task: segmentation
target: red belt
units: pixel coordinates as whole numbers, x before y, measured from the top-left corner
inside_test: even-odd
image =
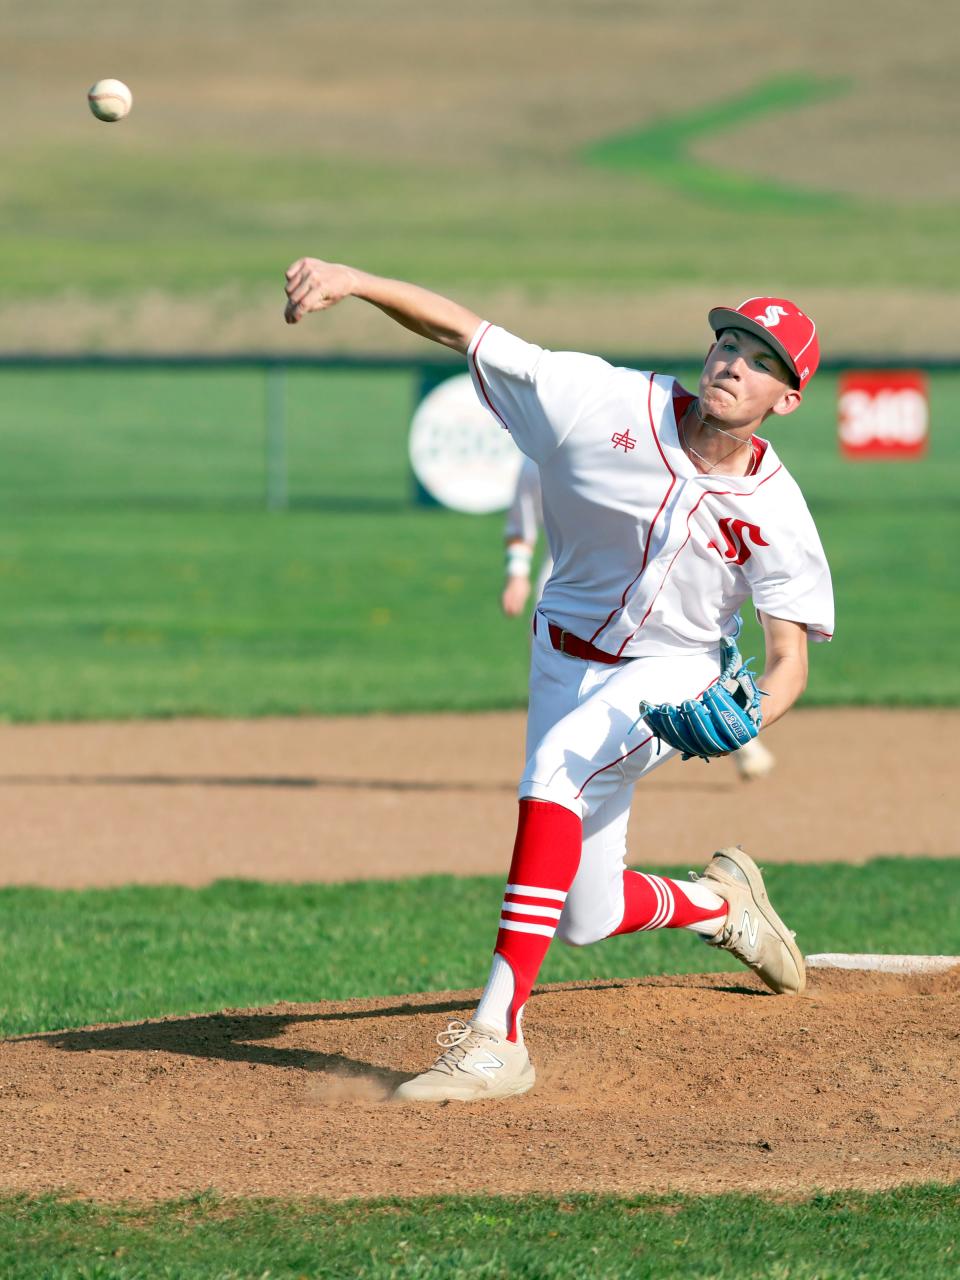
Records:
[[[624,659],[600,650],[590,643],[581,639],[572,633],[552,622],[548,624],[549,636],[553,648],[569,656],[585,660],[597,662],[609,665],[614,665],[624,661]]]

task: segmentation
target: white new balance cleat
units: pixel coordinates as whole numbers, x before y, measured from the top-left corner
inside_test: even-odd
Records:
[[[720,932],[713,937],[704,939],[708,944],[725,949],[749,967],[776,993],[799,995],[805,988],[805,964],[792,932],[786,927],[769,902],[760,870],[751,858],[737,846],[721,850],[715,854],[701,876],[691,875],[694,880],[701,880],[728,904],[727,918]]]
[[[757,737],[749,741],[732,754],[733,762],[740,778],[746,781],[753,781],[767,776],[773,771],[776,762],[773,754]]]
[[[400,1085],[392,1096],[398,1101],[421,1102],[469,1101],[510,1097],[528,1091],[535,1083],[535,1071],[524,1044],[508,1042],[502,1034],[482,1024],[454,1019],[436,1038],[443,1051],[427,1071]]]

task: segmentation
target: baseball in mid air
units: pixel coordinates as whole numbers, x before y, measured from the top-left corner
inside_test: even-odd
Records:
[[[115,122],[125,117],[130,111],[132,104],[132,94],[127,85],[118,79],[105,78],[97,81],[88,91],[87,98],[91,112],[100,120],[106,122]]]

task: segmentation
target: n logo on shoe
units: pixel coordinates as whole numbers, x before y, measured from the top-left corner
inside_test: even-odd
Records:
[[[744,909],[741,922],[741,929],[748,937],[751,947],[756,947],[758,942],[760,919],[752,920],[747,909]]]
[[[471,1065],[472,1070],[488,1078],[492,1078],[496,1071],[504,1066],[504,1061],[487,1051],[485,1057],[475,1059]]]

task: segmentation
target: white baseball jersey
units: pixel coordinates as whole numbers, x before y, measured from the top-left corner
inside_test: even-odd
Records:
[[[612,366],[596,356],[545,350],[484,322],[473,337],[467,354],[479,398],[540,469],[544,523],[555,564],[540,606],[545,616],[608,654],[625,657],[714,652],[721,636],[735,632],[737,611],[751,597],[758,611],[806,625],[810,640],[830,639],[833,632],[833,597],[829,570],[813,520],[798,487],[768,442],[757,441],[754,473],[744,476],[700,474],[685,454],[679,438],[673,398],[679,389],[673,378]]]

